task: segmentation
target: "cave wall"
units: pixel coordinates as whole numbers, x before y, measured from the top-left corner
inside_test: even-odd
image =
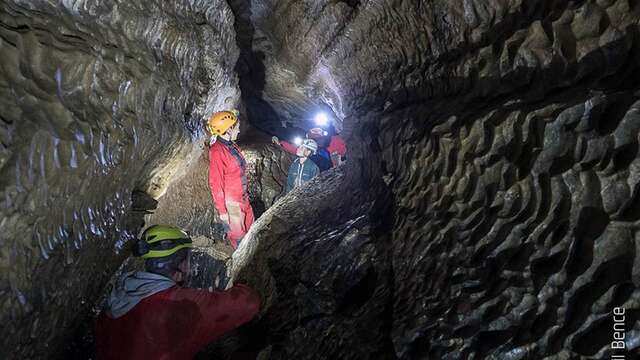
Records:
[[[391,182],[397,201],[394,246],[395,293],[394,338],[397,351],[408,357],[444,357],[458,354],[462,357],[511,356],[515,358],[541,358],[545,356],[605,356],[612,340],[612,309],[617,306],[627,308],[627,339],[637,339],[639,307],[637,211],[638,173],[638,109],[640,99],[630,91],[587,97],[585,102],[573,103],[581,97],[571,97],[570,103],[552,103],[527,109],[498,105],[480,116],[451,117],[417,141],[414,137],[416,129],[405,130],[406,141],[389,152],[389,156],[407,159],[405,174]]]
[[[127,242],[136,235],[141,222],[143,209],[131,207],[132,191],[139,190],[157,198],[165,191],[168,183],[199,155],[193,142],[201,136],[200,122],[206,113],[218,108],[235,105],[240,97],[233,68],[238,54],[233,31],[233,16],[225,1],[135,2],[105,1],[3,1],[0,5],[0,178],[0,233],[0,312],[3,325],[0,358],[44,358],[56,351],[82,319],[86,320],[105,283],[127,255]]]
[[[457,54],[439,58],[438,69],[444,73],[431,75],[431,86],[436,94],[415,105],[390,105],[382,117],[379,142],[396,200],[393,255],[395,282],[393,339],[398,355],[410,358],[481,358],[492,356],[520,359],[549,357],[607,357],[612,339],[612,309],[618,305],[627,309],[627,345],[637,347],[640,292],[637,231],[638,153],[638,54],[637,20],[640,15],[636,2],[620,1],[511,4],[495,2],[465,3],[466,31],[462,32]],[[470,22],[468,17],[496,19],[483,30],[482,21]],[[415,102],[420,97],[409,90],[403,101]],[[452,17],[454,23],[463,24],[462,18]],[[498,22],[500,12],[508,15]]]
[[[247,161],[248,194],[255,216],[258,217],[276,202],[279,198],[283,196],[286,189],[288,170],[295,157],[288,153],[278,146],[273,145],[265,136],[253,138],[250,143],[243,139],[239,144]]]
[[[213,205],[211,193],[208,184],[208,171],[209,167],[208,152],[203,144],[198,153],[198,158],[191,163],[184,173],[170,184],[162,197],[158,199],[157,205],[145,218],[146,224],[174,224],[185,230],[193,237],[206,237],[205,241],[222,239],[223,231],[215,209]]]
[[[238,335],[241,351],[257,353],[259,358],[282,359],[305,358],[322,359],[339,358],[368,359],[386,359],[394,357],[393,345],[390,338],[392,273],[389,248],[390,240],[387,230],[391,223],[382,210],[387,204],[389,192],[369,192],[379,179],[364,180],[355,169],[342,167],[322,174],[303,186],[297,188],[279,200],[258,219],[233,255],[231,271],[234,283],[245,283],[257,290],[263,298],[259,319],[248,329]],[[211,357],[227,359],[224,352],[210,352]],[[218,348],[225,348],[224,344],[218,344]]]
[[[123,3],[24,1],[3,2],[0,14],[0,100],[1,242],[0,251],[2,318],[6,325],[2,349],[31,358],[47,354],[90,306],[125,255],[122,250],[140,223],[129,211],[131,191],[142,190],[157,198],[166,192],[169,182],[201,159],[199,121],[210,110],[238,104],[235,57],[242,54],[237,70],[261,106],[246,104],[255,125],[277,116],[302,126],[320,106],[330,106],[349,145],[347,166],[322,176],[303,189],[279,201],[258,221],[236,255],[234,274],[266,294],[261,323],[268,328],[265,351],[274,358],[312,358],[320,354],[340,358],[472,358],[605,357],[612,306],[625,306],[629,314],[628,337],[637,343],[638,297],[637,214],[638,150],[638,2],[629,0],[533,1],[516,0],[232,1],[228,3],[203,1]],[[259,200],[266,204],[274,198],[262,190]],[[241,32],[236,50],[234,30]]]
[[[325,60],[331,56],[335,43],[345,32],[358,12],[356,8],[343,1],[309,1],[229,0],[236,17],[236,29],[241,52],[237,67],[243,99],[254,124],[265,132],[276,133],[286,123],[305,128],[309,127],[317,111],[334,111],[337,119],[336,126],[341,131],[344,116],[342,96],[332,75],[334,70],[329,68]],[[352,66],[348,62],[339,66]],[[353,44],[348,40],[348,47]]]
[[[396,355],[401,358],[603,358],[612,339],[611,311],[616,305],[627,308],[627,345],[637,347],[639,307],[637,213],[638,171],[638,21],[640,14],[639,2],[623,0],[573,1],[503,1],[497,0],[276,2],[253,0],[250,15],[256,28],[252,46],[265,64],[264,97],[278,112],[302,123],[320,101],[330,105],[343,123],[349,146],[348,166],[362,177],[380,176],[394,194],[387,215],[394,219],[391,242],[393,285],[392,338]],[[360,355],[347,346],[341,356]],[[311,340],[298,338],[300,348],[309,346]],[[369,191],[385,191],[378,182]]]

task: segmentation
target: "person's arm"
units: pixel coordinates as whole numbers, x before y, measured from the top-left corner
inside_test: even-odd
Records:
[[[256,291],[245,285],[241,284],[237,284],[227,290],[210,292],[206,290],[183,288],[176,292],[176,300],[193,303],[197,306],[199,315],[197,319],[193,319],[194,335],[193,343],[196,347],[201,348],[214,341],[222,335],[238,327],[254,318],[258,314],[260,307],[260,298]]]
[[[280,146],[287,152],[291,154],[295,155],[297,151],[297,146],[294,144],[288,143],[290,142],[280,140]]]
[[[226,218],[227,212],[225,202],[225,195],[224,188],[225,184],[224,171],[224,162],[222,156],[223,155],[221,151],[217,151],[212,147],[209,153],[209,184],[215,207],[222,218]]]
[[[341,157],[346,155],[347,149],[346,150],[346,145],[344,141],[341,136],[337,135],[335,136],[336,142],[336,151]]]

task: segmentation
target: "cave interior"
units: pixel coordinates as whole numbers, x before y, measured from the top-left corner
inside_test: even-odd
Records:
[[[569,359],[635,358],[640,352],[640,4],[639,0],[187,0],[4,0],[0,2],[0,306],[2,325],[0,359],[94,358],[94,320],[115,277],[142,264],[130,256],[131,245],[145,226],[160,222],[185,228],[197,244],[190,287],[223,288],[229,281],[246,283],[260,294],[262,304],[258,318],[207,347],[197,358],[238,359],[238,354],[261,359]],[[214,111],[239,109],[242,130],[238,142],[247,161],[248,194],[257,219],[235,253],[229,246],[209,189],[206,121]],[[272,143],[272,136],[289,141],[305,136],[319,114],[324,114],[348,145],[345,162],[285,195],[287,171],[294,158]],[[623,320],[614,319],[613,311],[624,311]]]

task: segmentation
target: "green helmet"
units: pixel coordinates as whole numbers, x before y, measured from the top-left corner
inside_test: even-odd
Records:
[[[167,225],[153,225],[146,229],[143,233],[141,237],[137,242],[137,246],[134,250],[134,255],[145,259],[165,257],[169,256],[184,248],[193,248],[192,239],[183,231],[178,227]]]

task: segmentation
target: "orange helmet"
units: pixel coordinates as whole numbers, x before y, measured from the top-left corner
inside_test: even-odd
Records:
[[[207,130],[210,134],[219,136],[224,134],[228,129],[235,125],[238,120],[237,116],[234,111],[221,111],[213,114],[209,119],[206,125]]]

